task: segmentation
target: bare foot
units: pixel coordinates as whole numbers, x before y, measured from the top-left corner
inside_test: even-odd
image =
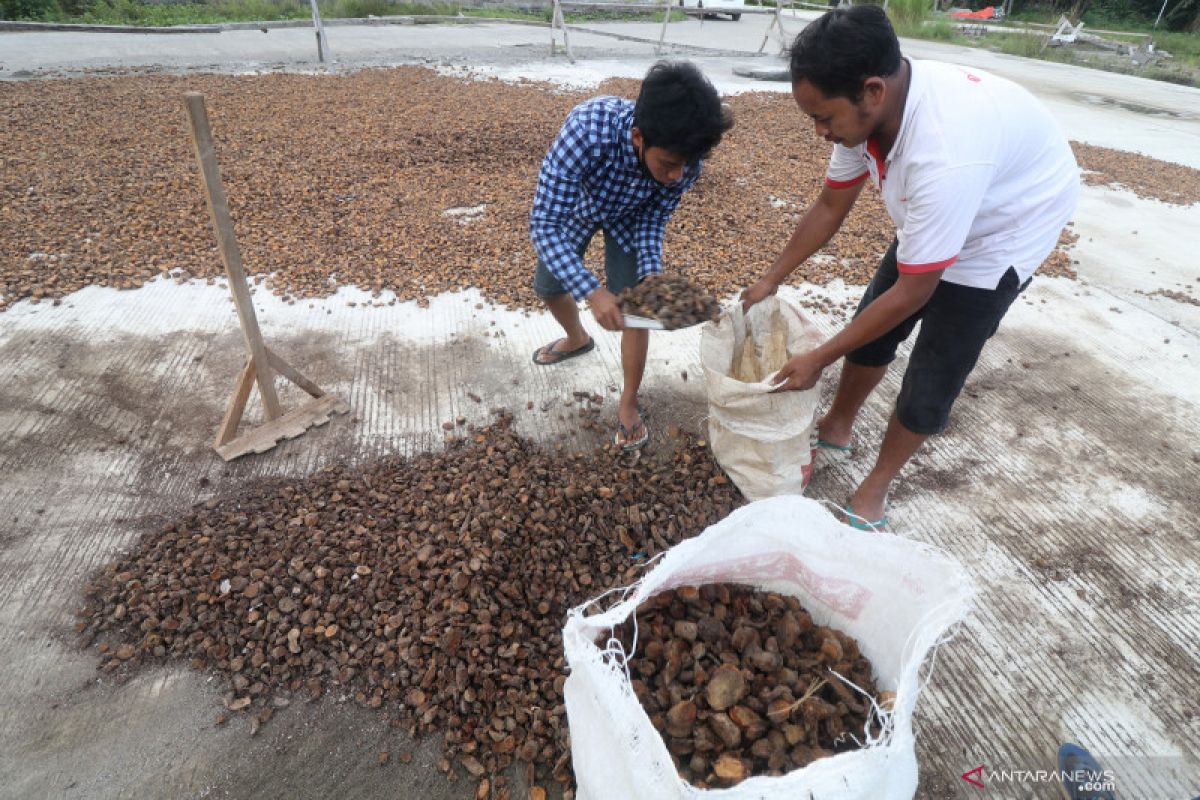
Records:
[[[848,504],[859,521],[873,522],[885,518],[888,492],[888,484],[881,487],[872,486],[865,481],[856,490],[850,499]]]
[[[840,448],[849,447],[851,440],[851,427],[831,418],[827,415],[818,422],[818,435],[821,441]]]

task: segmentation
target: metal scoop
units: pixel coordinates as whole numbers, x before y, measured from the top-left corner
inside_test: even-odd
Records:
[[[657,330],[664,330],[666,329],[662,322],[656,319],[634,315],[623,314],[624,324],[626,328]]]

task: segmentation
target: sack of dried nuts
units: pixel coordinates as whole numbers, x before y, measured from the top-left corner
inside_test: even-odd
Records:
[[[811,476],[816,443],[816,413],[821,391],[816,387],[803,391],[774,392],[769,380],[789,358],[818,345],[819,333],[794,304],[771,296],[744,313],[738,303],[715,324],[705,326],[701,335],[701,357],[708,399],[708,432],[714,457],[746,497],[753,500],[784,494],[802,494]]]
[[[890,693],[890,704],[862,698],[871,707],[870,720],[854,735],[863,747],[827,756],[779,775],[753,775],[716,793],[724,800],[788,800],[809,796],[845,800],[911,800],[917,788],[917,768],[912,716],[920,687],[919,670],[932,648],[969,610],[975,589],[961,564],[933,548],[892,535],[857,531],[840,522],[818,502],[791,494],[746,505],[700,535],[671,548],[651,571],[605,611],[599,607],[617,598],[611,593],[570,611],[563,633],[564,649],[570,672],[564,691],[579,800],[661,800],[700,797],[702,791],[681,778],[670,750],[635,694],[634,684],[638,644],[627,653],[621,641],[623,628],[649,598],[679,587],[737,584],[798,599],[816,625],[842,632],[856,641],[862,657],[873,667],[875,688]],[[846,698],[854,698],[855,688],[845,683],[838,687]],[[831,667],[825,680],[841,680]]]

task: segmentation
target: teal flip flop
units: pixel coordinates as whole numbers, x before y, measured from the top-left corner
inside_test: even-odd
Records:
[[[891,524],[889,518],[885,515],[874,521],[869,521],[856,515],[852,508],[851,502],[849,502],[841,509],[846,516],[847,522],[853,529],[862,531],[875,532],[888,532],[888,526]]]
[[[853,448],[849,445],[839,445],[828,442],[822,439],[818,438],[817,443],[818,448],[819,448],[839,453],[851,454]]]

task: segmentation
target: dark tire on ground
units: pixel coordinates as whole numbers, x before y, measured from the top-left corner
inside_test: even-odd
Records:
[[[741,17],[741,13],[733,13],[730,18],[734,21],[739,21]]]

